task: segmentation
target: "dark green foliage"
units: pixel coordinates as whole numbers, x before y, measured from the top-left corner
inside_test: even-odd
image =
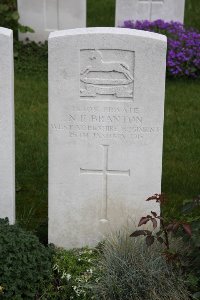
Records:
[[[22,31],[20,32],[25,32],[30,31],[28,32],[33,32],[33,31],[30,27],[26,26],[22,26],[19,22],[19,14],[17,10],[17,1],[15,0],[1,0],[0,5],[0,25],[1,27],[5,27],[13,30],[14,32],[14,37],[17,38],[18,34],[18,30]]]
[[[91,287],[91,283],[95,281],[97,275],[94,275],[98,257],[98,253],[97,249],[92,249],[85,248],[81,249],[76,249],[68,251],[67,250],[57,249],[56,253],[54,257],[53,273],[51,277],[51,282],[46,288],[41,299],[50,300],[67,300],[74,299],[89,300],[93,299]]]
[[[33,73],[40,74],[44,74],[44,72],[47,76],[48,58],[48,47],[47,42],[43,43],[28,42],[24,44],[23,42],[16,41],[14,45],[15,55],[15,67],[17,72],[22,74],[26,73],[26,75],[29,74],[35,74]]]
[[[38,238],[31,233],[27,232],[15,225],[9,225],[7,220],[0,220],[0,286],[3,291],[2,298],[15,300],[26,299],[33,299],[40,294],[42,285],[44,285],[49,279],[51,272],[51,258],[53,253],[51,248],[46,248],[39,242]]]

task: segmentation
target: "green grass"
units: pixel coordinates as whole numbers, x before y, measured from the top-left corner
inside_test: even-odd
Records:
[[[47,93],[48,86],[47,81],[47,48],[38,51],[33,44],[30,47],[25,49],[18,45],[18,57],[15,62],[15,88],[16,122],[16,177],[18,190],[17,195],[17,219],[26,227],[30,229],[37,229],[39,236],[46,240],[47,232],[47,224],[48,180],[48,143],[47,130],[48,126],[47,115],[48,98]],[[200,120],[199,116],[200,108],[200,80],[171,80],[166,81],[166,95],[163,160],[163,170],[162,189],[172,201],[171,206],[176,208],[185,198],[191,198],[199,193],[200,179]],[[88,0],[88,26],[112,26],[114,23],[114,0]],[[200,19],[198,14],[200,6],[199,0],[190,1],[186,0],[186,24],[200,29]]]
[[[162,191],[165,192],[172,201],[171,205],[176,206],[178,200],[180,204],[185,199],[190,199],[199,194],[200,162],[200,120],[198,116],[200,109],[200,80],[167,80],[166,87],[165,114],[164,139],[163,164]]]
[[[115,20],[115,0],[87,0],[87,26],[90,27],[99,27],[114,26]]]
[[[185,18],[185,24],[189,27],[193,27],[198,29],[199,31],[200,29],[200,1],[198,0],[184,0],[186,1]]]
[[[36,228],[38,224],[44,223],[47,218],[47,187],[48,177],[47,179],[48,161],[47,157],[48,149],[47,112],[47,78],[44,73],[43,76],[26,76],[22,75],[16,76],[15,86],[16,132],[16,174],[17,186],[19,190],[17,193],[17,219],[26,219],[26,221],[21,221],[24,225],[30,229]],[[31,209],[33,220],[27,220]]]

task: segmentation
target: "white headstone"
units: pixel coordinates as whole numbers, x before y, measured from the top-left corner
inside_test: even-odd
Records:
[[[138,20],[146,20],[153,21],[159,19],[161,19],[167,22],[174,21],[184,22],[184,18],[185,0],[116,0],[116,13],[115,26],[123,26],[124,21],[131,20],[135,21]]]
[[[13,74],[13,35],[12,30],[0,27],[0,218],[8,217],[11,224],[13,224],[15,220],[15,170],[14,147],[14,97]]]
[[[111,228],[118,229],[126,223],[128,218],[138,219],[153,209],[159,210],[156,204],[144,202],[147,197],[161,190],[162,153],[166,56],[166,37],[158,34],[128,29],[108,28],[89,28],[56,32],[51,34],[49,40],[49,242],[68,248],[96,245],[103,237],[104,233]]]
[[[50,32],[57,30],[66,29],[86,27],[86,0],[18,0],[18,9],[20,16],[20,23],[31,28],[36,32],[32,33],[20,33],[19,36],[22,41],[28,37],[31,40],[38,42],[47,40]]]

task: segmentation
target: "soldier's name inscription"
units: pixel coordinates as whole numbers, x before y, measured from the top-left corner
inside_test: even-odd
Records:
[[[145,119],[141,108],[137,107],[129,106],[126,107],[122,106],[109,107],[109,106],[97,106],[71,106],[64,114],[63,121],[51,123],[51,130],[65,133],[68,138],[98,139],[112,139],[124,142],[137,142],[148,143],[148,136],[152,138],[152,134],[157,134],[160,132],[160,128],[154,124],[149,124],[149,121]]]

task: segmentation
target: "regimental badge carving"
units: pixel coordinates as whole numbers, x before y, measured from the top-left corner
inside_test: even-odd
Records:
[[[80,95],[81,99],[93,99],[97,100],[101,99],[108,100],[116,100],[121,101],[122,99],[132,101],[134,94],[134,52],[130,51],[118,50],[108,50],[102,49],[100,50],[81,50],[81,59],[80,82]]]

